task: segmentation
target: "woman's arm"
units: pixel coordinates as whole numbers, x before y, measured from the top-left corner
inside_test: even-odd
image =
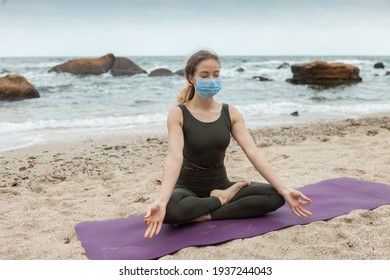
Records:
[[[232,123],[232,130],[231,132],[233,137],[241,147],[248,158],[253,165],[260,174],[277,190],[279,194],[283,196],[289,204],[293,212],[298,216],[306,216],[311,214],[310,212],[300,207],[309,204],[311,200],[299,192],[290,188],[286,187],[260,152],[245,125],[244,119],[240,113],[236,108],[229,106],[229,111]]]
[[[149,208],[144,218],[144,222],[148,227],[145,233],[145,237],[151,238],[154,234],[158,234],[162,226],[166,211],[166,207],[169,201],[171,195],[180,173],[181,165],[182,167],[183,156],[184,138],[182,128],[182,115],[180,107],[176,107],[169,113],[167,122],[168,130],[168,150],[166,159],[163,165],[162,183],[158,192],[158,195],[156,199]]]
[[[182,128],[182,115],[180,107],[176,107],[169,113],[167,122],[168,130],[168,150],[166,159],[163,165],[162,183],[158,195],[157,200],[165,204],[165,206],[168,202],[172,193],[174,187],[178,179],[183,160],[183,156],[184,138]]]

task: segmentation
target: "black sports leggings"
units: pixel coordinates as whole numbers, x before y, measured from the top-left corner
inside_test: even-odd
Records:
[[[285,202],[283,197],[270,185],[264,183],[252,182],[251,184],[239,190],[228,204],[221,206],[220,200],[216,197],[201,197],[191,190],[186,188],[175,188],[166,209],[166,215],[163,223],[172,224],[176,224],[189,222],[205,214],[211,213],[211,220],[236,219],[258,217],[275,210],[282,206]],[[230,181],[229,187],[235,183]]]

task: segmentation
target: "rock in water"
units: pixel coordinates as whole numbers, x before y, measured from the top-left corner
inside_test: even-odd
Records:
[[[62,64],[56,66],[50,69],[49,72],[56,72],[58,73],[63,72],[80,75],[97,75],[102,74],[108,71],[112,66],[114,62],[115,58],[113,54],[108,54],[99,58],[85,58],[70,60]]]
[[[111,69],[111,72],[113,76],[130,76],[138,74],[146,74],[147,72],[141,68],[139,66],[129,59],[124,57],[116,57]]]
[[[263,76],[254,76],[251,78],[256,79],[260,81],[271,81],[273,80]]]
[[[176,75],[173,72],[168,69],[164,68],[158,68],[160,69],[156,69],[151,72],[150,72],[149,76],[151,77],[166,76],[171,76]]]
[[[278,66],[277,69],[281,69],[290,67],[290,64],[285,62],[284,63]]]
[[[292,79],[286,80],[294,84],[305,84],[320,85],[329,86],[347,84],[355,83],[363,81],[359,74],[360,69],[354,65],[339,63],[330,63],[323,61],[315,61],[309,63],[292,65],[291,68],[293,75]]]
[[[30,84],[26,78],[20,75],[14,74],[9,74],[4,77],[0,78],[0,100],[5,100],[9,101],[26,99],[31,98],[36,98],[40,97],[38,92],[32,84]]]
[[[376,69],[384,69],[385,67],[384,63],[380,62],[376,63],[374,65],[375,70]]]
[[[183,69],[179,69],[181,70],[176,70],[178,71],[174,72],[176,75],[185,76],[185,70]]]

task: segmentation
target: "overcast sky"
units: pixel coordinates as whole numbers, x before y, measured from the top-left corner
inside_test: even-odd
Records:
[[[330,0],[323,1],[313,0],[192,0],[54,0],[0,0],[0,57],[9,56],[99,56],[110,52],[120,56],[153,55],[187,55],[201,48],[211,49],[222,55],[390,55],[390,0],[346,0],[342,1]]]

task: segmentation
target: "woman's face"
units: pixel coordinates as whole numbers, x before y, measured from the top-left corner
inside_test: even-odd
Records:
[[[214,59],[206,59],[208,60],[204,60],[199,63],[194,74],[194,77],[191,78],[191,82],[195,85],[196,83],[196,79],[199,78],[218,78],[220,74],[220,66],[218,62]]]

